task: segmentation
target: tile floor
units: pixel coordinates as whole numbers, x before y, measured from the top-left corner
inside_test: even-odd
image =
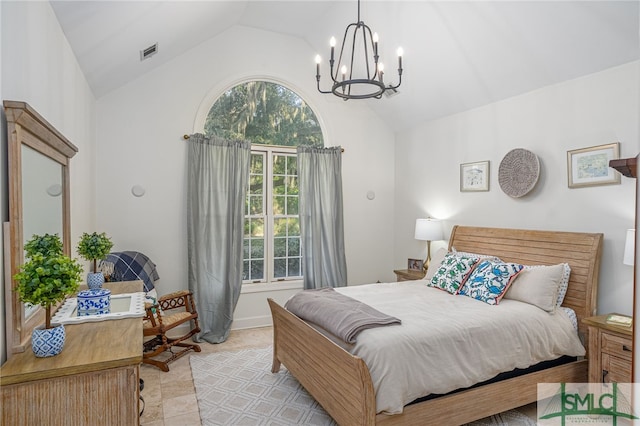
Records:
[[[145,401],[145,407],[141,422],[142,426],[201,426],[199,412],[190,367],[189,358],[192,354],[199,355],[222,351],[227,351],[269,346],[272,342],[272,327],[231,331],[229,338],[226,342],[219,344],[200,343],[201,349],[200,353],[191,352],[183,357],[171,363],[169,372],[162,372],[157,368],[143,363],[140,369],[141,378],[146,382],[142,394]],[[536,416],[536,404],[534,403],[518,409],[523,413],[535,420]]]
[[[201,353],[192,352],[169,364],[170,372],[163,372],[156,367],[144,364],[140,367],[140,374],[145,383],[144,389],[141,394],[145,401],[145,409],[140,421],[142,426],[197,426],[201,425],[189,361],[191,354],[200,355],[222,351],[228,351],[272,345],[272,327],[261,328],[231,331],[229,338],[226,342],[219,344],[200,343]]]

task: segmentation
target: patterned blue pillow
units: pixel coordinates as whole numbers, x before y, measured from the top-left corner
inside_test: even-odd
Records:
[[[460,290],[459,294],[465,295],[492,305],[497,305],[513,280],[523,268],[523,265],[511,263],[496,262],[489,260],[482,260],[472,272],[462,288]]]
[[[431,280],[427,285],[444,290],[452,294],[456,294],[473,268],[479,260],[477,257],[463,256],[451,253],[447,253]]]

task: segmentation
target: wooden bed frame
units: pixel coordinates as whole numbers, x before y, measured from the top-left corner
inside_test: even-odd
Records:
[[[559,366],[466,390],[406,406],[402,414],[394,415],[376,414],[375,392],[367,366],[361,358],[355,357],[269,298],[274,328],[273,373],[278,372],[282,362],[339,425],[426,425],[439,424],[446,418],[448,424],[462,424],[537,401],[537,384],[547,382],[587,382],[587,359],[582,359]],[[582,323],[582,319],[596,314],[597,287],[602,246],[603,234],[453,226],[448,247],[461,251],[495,255],[507,262],[516,262],[527,265],[550,265],[566,262],[572,267],[569,286],[563,305],[571,308],[577,313],[580,335],[588,349],[586,328]]]

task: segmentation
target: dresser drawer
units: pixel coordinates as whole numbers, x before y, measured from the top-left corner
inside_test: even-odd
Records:
[[[603,353],[602,358],[603,380],[605,382],[630,383],[632,375],[632,363],[631,361],[607,354]],[[607,374],[604,373],[605,370]]]
[[[601,345],[603,354],[605,353],[631,361],[632,357],[632,346],[631,339],[610,334],[606,333],[601,333]]]

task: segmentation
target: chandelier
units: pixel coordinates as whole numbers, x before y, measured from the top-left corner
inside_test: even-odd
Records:
[[[335,36],[330,39],[330,75],[333,82],[331,90],[321,90],[320,85],[320,67],[321,59],[320,55],[316,55],[316,76],[318,92],[325,94],[333,94],[346,100],[353,99],[364,99],[371,98],[380,99],[386,90],[396,90],[401,84],[403,71],[402,64],[403,49],[398,47],[398,73],[399,79],[397,85],[385,85],[384,78],[384,64],[379,61],[378,48],[378,34],[373,32],[360,18],[360,0],[358,0],[358,18],[356,23],[352,23],[347,26],[337,62],[334,57],[336,42]]]

